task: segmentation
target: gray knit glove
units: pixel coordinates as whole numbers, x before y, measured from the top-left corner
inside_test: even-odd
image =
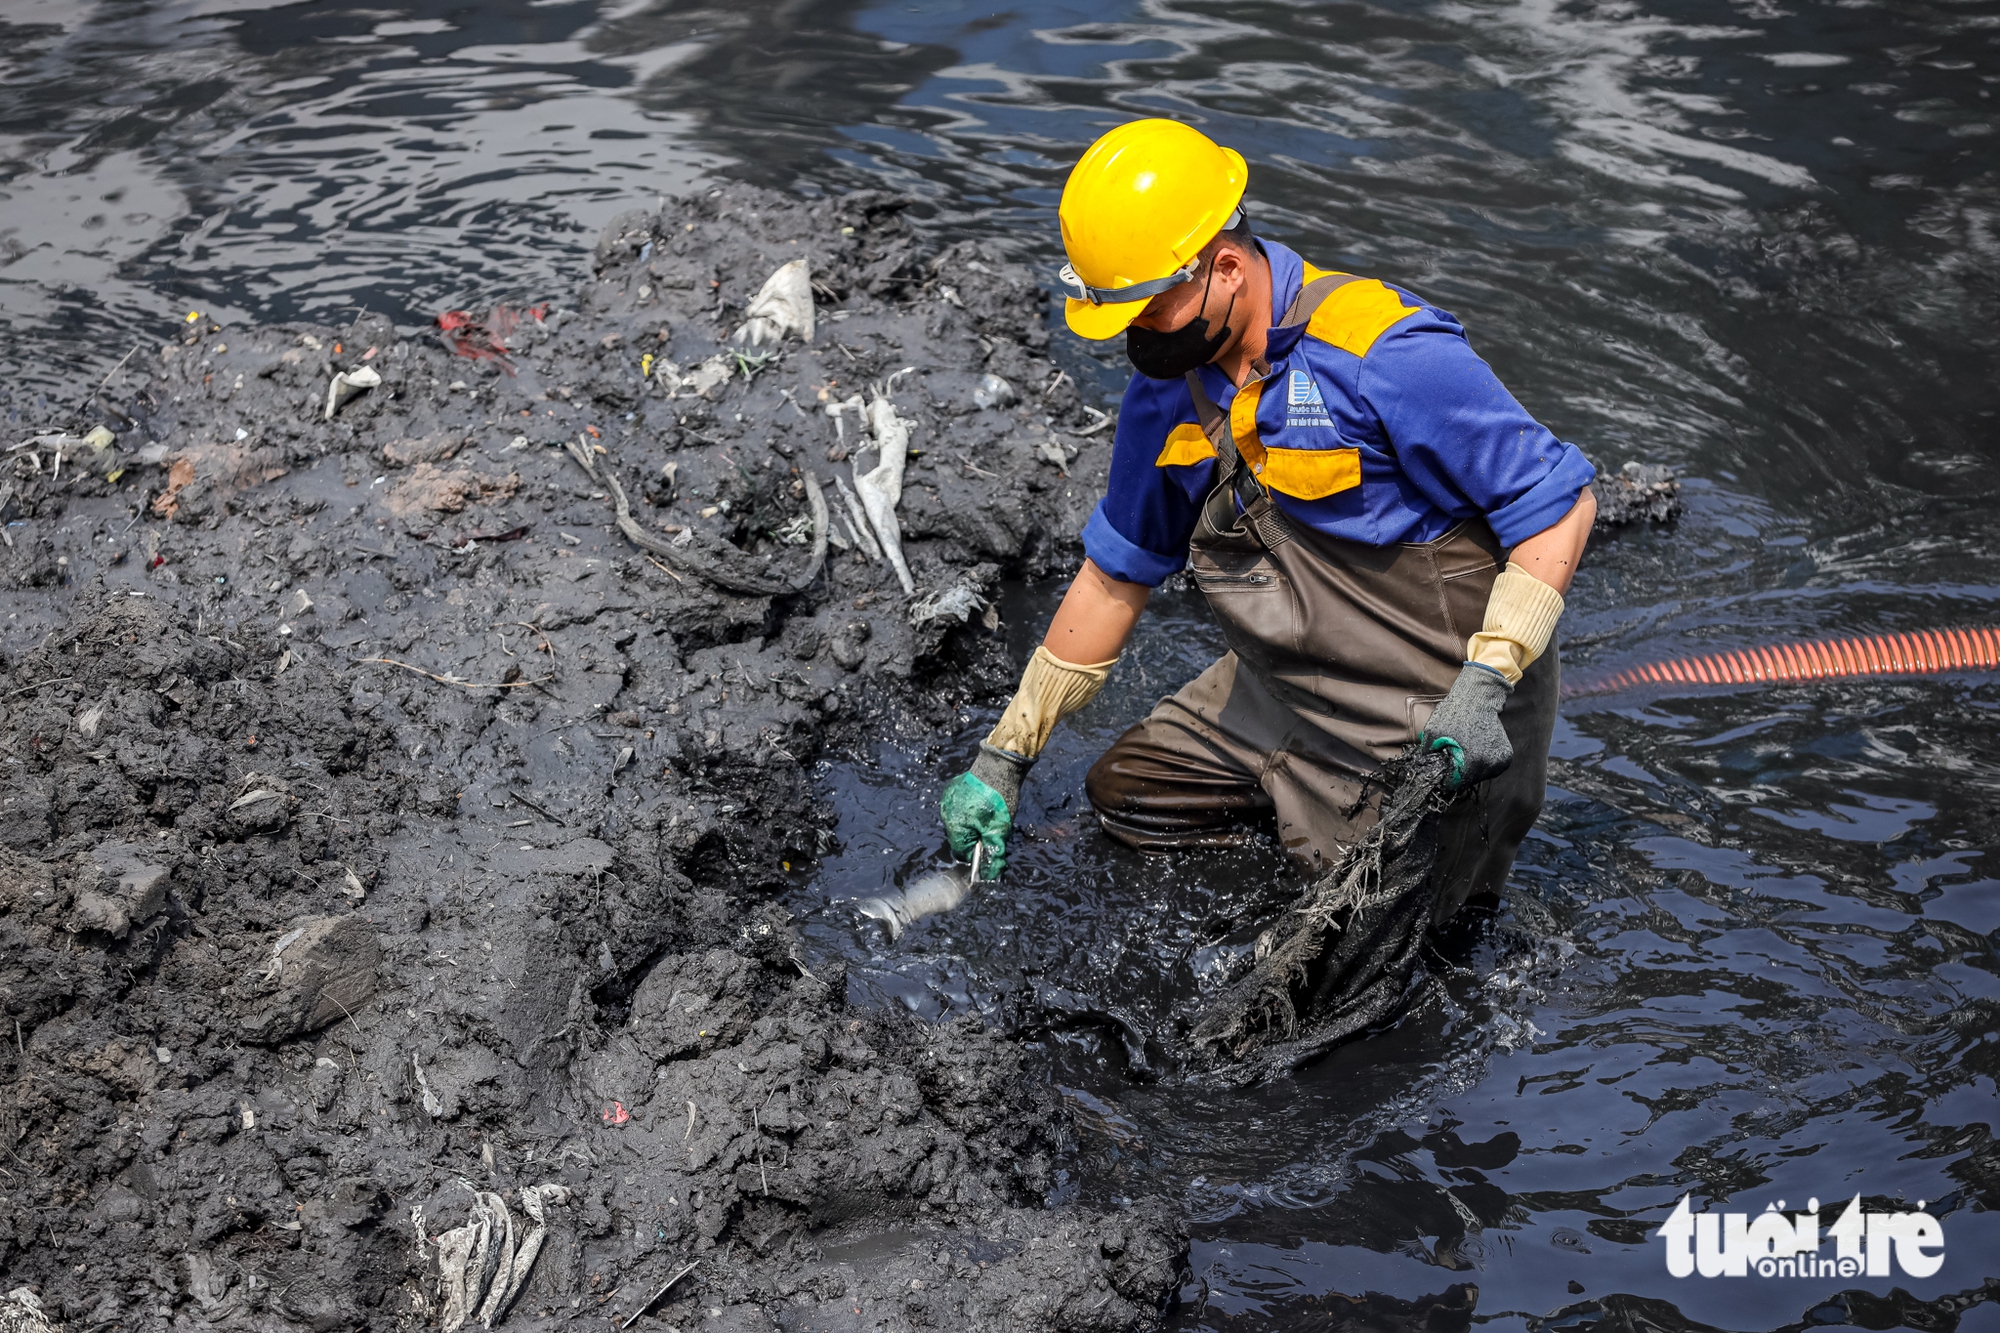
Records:
[[[1513,688],[1499,672],[1471,661],[1464,665],[1450,690],[1434,711],[1418,741],[1421,749],[1443,751],[1451,758],[1454,789],[1484,781],[1502,773],[1509,767],[1514,753],[1499,716]]]
[[[1010,817],[1018,809],[1020,791],[1024,778],[1035,761],[983,741],[969,771],[984,781],[1003,797]]]

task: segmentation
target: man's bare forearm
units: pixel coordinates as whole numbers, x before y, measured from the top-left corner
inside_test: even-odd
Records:
[[[1147,586],[1115,579],[1087,559],[1060,606],[1045,637],[1044,646],[1061,661],[1083,665],[1101,664],[1116,659],[1122,652],[1151,593]]]
[[[1510,555],[1511,562],[1561,594],[1567,593],[1588,541],[1596,513],[1594,493],[1586,487],[1569,513],[1553,525],[1517,544]]]

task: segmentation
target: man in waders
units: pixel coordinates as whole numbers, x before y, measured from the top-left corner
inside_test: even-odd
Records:
[[[1560,679],[1552,635],[1595,515],[1591,464],[1526,413],[1473,350],[1455,317],[1385,282],[1318,269],[1284,246],[1253,236],[1240,209],[1248,173],[1242,156],[1173,121],[1145,120],[1112,130],[1090,148],[1070,175],[1060,205],[1069,328],[1089,340],[1124,335],[1134,374],[1118,418],[1107,494],[1082,532],[1087,558],[1012,699],[969,770],[948,784],[940,806],[949,839],[960,856],[982,843],[987,877],[1001,868],[1022,781],[1058,722],[1093,698],[1121,653],[1153,588],[1186,565],[1224,630],[1230,651],[1113,744],[1088,773],[1087,793],[1107,834],[1144,851],[1234,844],[1272,818],[1283,846],[1311,873],[1324,872],[1376,819],[1365,781],[1415,740],[1450,755],[1456,792],[1441,827],[1436,920],[1447,918],[1473,893],[1496,893],[1540,810]]]

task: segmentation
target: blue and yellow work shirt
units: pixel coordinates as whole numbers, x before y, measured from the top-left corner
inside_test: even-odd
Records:
[[[1434,540],[1467,518],[1482,514],[1507,549],[1563,519],[1595,474],[1590,462],[1531,417],[1471,347],[1456,317],[1399,288],[1372,279],[1340,285],[1302,324],[1270,329],[1266,355],[1273,374],[1239,391],[1214,365],[1199,371],[1209,397],[1230,416],[1240,453],[1249,463],[1262,451],[1261,479],[1289,518],[1336,537],[1376,546]],[[1117,424],[1107,493],[1081,533],[1088,557],[1113,578],[1154,587],[1184,566],[1201,504],[1213,486],[1216,460],[1184,381],[1155,381],[1135,373],[1126,391]],[[1305,282],[1322,274],[1281,243],[1260,241],[1271,270],[1274,311],[1286,311]]]

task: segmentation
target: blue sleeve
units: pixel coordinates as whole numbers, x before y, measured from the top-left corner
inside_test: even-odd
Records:
[[[1114,579],[1155,587],[1184,566],[1199,510],[1198,496],[1205,494],[1213,462],[1166,468],[1155,465],[1166,438],[1174,426],[1193,417],[1192,402],[1184,385],[1156,386],[1135,376],[1125,395],[1116,426],[1107,492],[1081,533],[1087,557]]]
[[[1420,318],[1384,336],[1363,358],[1357,383],[1360,393],[1380,419],[1400,469],[1429,501],[1453,515],[1483,514],[1502,544],[1509,548],[1553,525],[1569,512],[1595,473],[1578,449],[1561,441],[1526,412],[1472,348],[1455,322]]]

